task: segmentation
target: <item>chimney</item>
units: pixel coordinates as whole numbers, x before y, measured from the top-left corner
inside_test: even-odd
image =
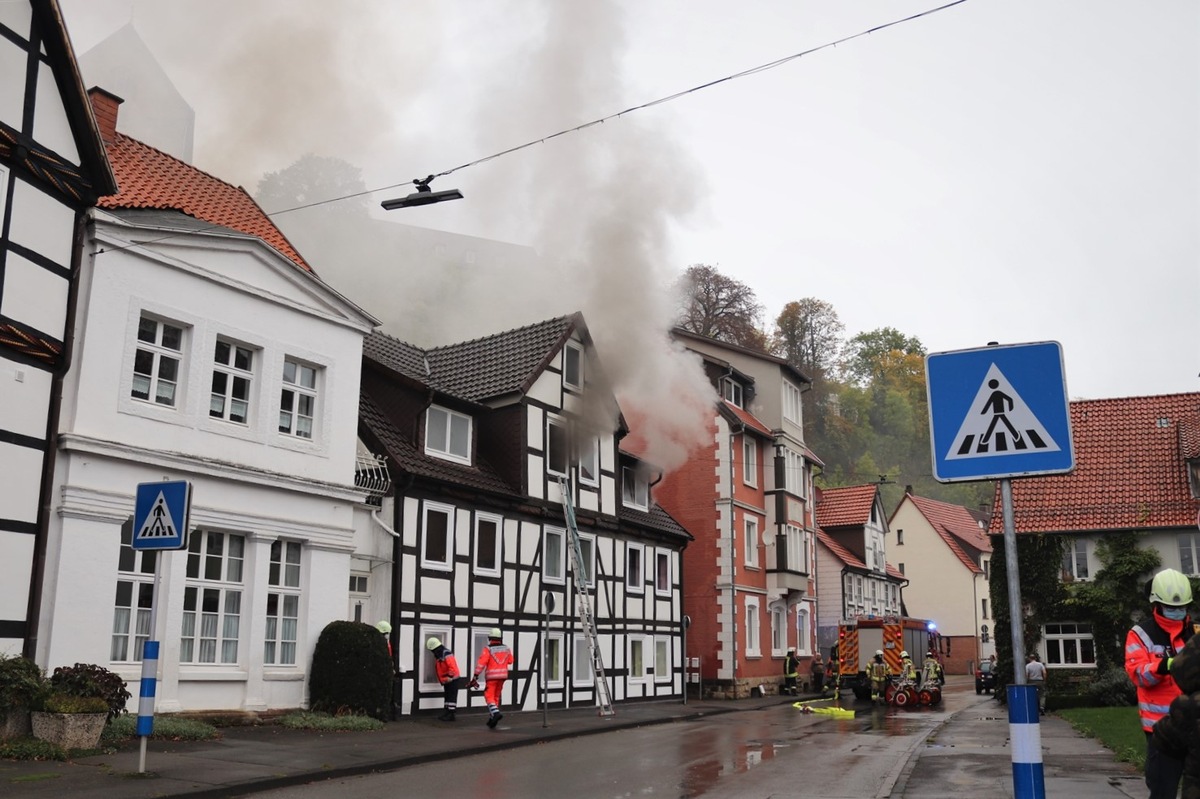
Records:
[[[908,495],[913,495],[913,485],[909,484],[905,486],[905,494]]]
[[[88,92],[102,141],[106,145],[112,144],[115,140],[119,105],[125,100],[99,87],[92,87]]]

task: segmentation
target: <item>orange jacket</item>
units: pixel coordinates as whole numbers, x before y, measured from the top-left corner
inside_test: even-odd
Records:
[[[1189,635],[1185,637],[1184,630],[1191,632],[1191,620],[1186,618],[1175,630],[1176,623],[1163,619],[1156,611],[1152,617],[1133,627],[1127,635],[1125,650],[1125,670],[1136,687],[1140,719],[1144,730],[1150,733],[1158,720],[1168,713],[1171,702],[1181,692],[1170,675],[1158,673],[1160,662],[1169,658],[1182,649]],[[1168,632],[1163,626],[1174,628]]]
[[[485,675],[485,680],[506,680],[513,662],[513,656],[511,650],[505,645],[501,643],[490,643],[482,651],[475,667],[474,676],[477,681],[481,674]]]
[[[447,649],[443,649],[444,654],[439,659],[435,657],[436,673],[439,683],[444,685],[460,677],[461,675],[455,656]]]

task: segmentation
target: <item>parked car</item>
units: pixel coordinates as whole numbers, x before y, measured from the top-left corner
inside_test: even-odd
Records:
[[[985,692],[991,693],[995,689],[996,681],[995,664],[991,661],[985,660],[978,664],[975,673],[975,689],[977,694],[981,694]]]

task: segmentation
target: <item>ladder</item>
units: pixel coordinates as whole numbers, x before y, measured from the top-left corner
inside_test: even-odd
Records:
[[[566,524],[570,534],[574,571],[574,581],[582,627],[589,646],[594,677],[597,687],[598,713],[601,717],[615,715],[609,687],[606,679],[601,654],[597,641],[597,634],[589,589],[586,583],[587,572],[583,557],[577,525],[570,483],[566,477],[558,477]]]

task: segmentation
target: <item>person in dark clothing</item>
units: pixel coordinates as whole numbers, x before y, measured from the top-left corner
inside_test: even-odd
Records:
[[[784,660],[784,693],[790,695],[794,696],[798,695],[797,681],[800,663],[793,649],[789,649]]]
[[[1182,799],[1200,799],[1200,636],[1193,635],[1180,652],[1170,659],[1169,674],[1182,693],[1171,702],[1168,713],[1154,724],[1151,743],[1162,755],[1182,763]]]
[[[825,686],[825,663],[819,651],[814,654],[811,661],[810,668],[812,680],[812,689],[818,693],[823,694]]]

